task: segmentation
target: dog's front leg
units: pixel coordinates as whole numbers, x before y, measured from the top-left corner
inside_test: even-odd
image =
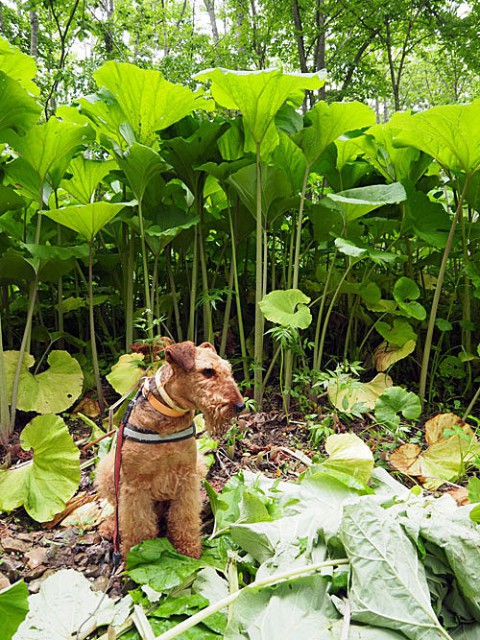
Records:
[[[167,518],[167,533],[168,537],[177,551],[184,555],[195,558],[200,558],[202,551],[200,533],[201,520],[200,519],[200,503],[198,477],[190,484],[187,483],[183,484],[178,497],[172,500],[169,507]]]
[[[158,537],[158,529],[157,514],[155,508],[155,503],[150,493],[141,487],[135,486],[131,487],[122,483],[120,490],[119,511],[119,520],[122,552],[125,557],[129,550],[134,546],[145,540]]]

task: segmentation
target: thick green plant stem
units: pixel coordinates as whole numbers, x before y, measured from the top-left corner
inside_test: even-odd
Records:
[[[332,311],[341,289],[341,287],[352,267],[354,263],[350,263],[346,269],[333,295],[328,308],[323,325],[320,340],[318,354],[318,363],[316,368],[320,369],[321,367],[326,336],[329,321]]]
[[[222,329],[221,343],[219,352],[221,357],[225,357],[226,343],[227,345],[228,330],[230,321],[232,302],[233,291],[234,271],[233,260],[230,266],[229,278],[228,283],[228,293],[225,306],[224,317]]]
[[[463,214],[463,210],[460,210],[459,220],[461,229],[463,257],[464,283],[464,287],[462,303],[462,319],[465,324],[462,330],[462,344],[468,354],[472,352],[472,330],[468,327],[471,323],[471,285],[470,278],[467,271],[470,261],[470,257],[466,229],[465,218]]]
[[[472,410],[474,406],[478,400],[480,396],[480,387],[479,387],[476,392],[468,406],[462,417],[462,420],[466,421]]]
[[[322,355],[320,351],[320,333],[322,325],[323,314],[326,302],[328,290],[335,266],[338,251],[336,248],[335,250],[330,267],[328,271],[323,293],[320,304],[317,319],[314,346],[314,353],[313,357],[314,369],[320,369]]]
[[[178,303],[176,287],[172,269],[171,258],[172,248],[170,243],[166,248],[165,254],[166,256],[166,264],[170,287],[171,291],[172,301],[176,326],[177,341],[181,342],[183,340],[183,336]]]
[[[3,382],[0,386],[0,441],[3,445],[7,444],[10,431],[10,415],[8,403],[7,387],[5,383],[5,375],[4,354],[3,345],[2,326],[1,311],[0,314],[0,378]]]
[[[229,221],[232,244],[232,264],[234,276],[235,294],[238,327],[242,359],[244,376],[245,382],[250,380],[248,365],[248,357],[244,327],[238,274],[236,243],[236,235],[231,213],[229,208]]]
[[[12,394],[10,404],[10,427],[9,434],[13,432],[15,424],[16,414],[16,408],[20,375],[24,356],[27,350],[28,343],[29,345],[36,298],[39,278],[37,272],[33,281],[30,286],[29,299],[26,322],[18,357],[16,370],[12,388]]]
[[[468,187],[469,177],[467,174],[464,185],[451,226],[442,258],[430,314],[424,346],[423,356],[420,375],[419,390],[419,397],[423,408],[425,398],[428,370],[434,330],[442,288],[446,270],[449,255],[452,245],[457,223],[460,217],[466,192]]]
[[[245,587],[232,593],[206,608],[195,614],[175,627],[155,638],[155,640],[172,640],[189,629],[201,622],[213,614],[229,606],[245,591],[254,591],[261,588],[267,587],[320,571],[325,568],[349,564],[347,557],[334,560],[330,560],[315,564],[303,566],[270,576],[261,580],[256,580]]]
[[[301,246],[301,236],[302,232],[303,216],[308,178],[310,170],[309,164],[307,165],[305,171],[302,187],[301,196],[298,214],[296,233],[295,251],[293,265],[293,271],[292,288],[297,290],[299,281],[299,273]],[[290,395],[293,373],[293,365],[294,359],[293,352],[290,348],[285,355],[285,376],[282,395],[287,416],[290,403]]]
[[[189,315],[189,320],[187,332],[187,339],[191,341],[195,341],[195,317],[196,301],[198,277],[198,225],[196,225],[194,231],[193,254],[192,265],[190,298]]]
[[[125,297],[124,301],[125,309],[125,348],[127,353],[133,341],[134,290],[134,255],[135,245],[134,240],[129,231],[128,227],[124,222],[124,236],[125,240],[124,245],[128,247],[126,259],[126,263],[124,273],[124,287]]]
[[[89,306],[89,319],[90,339],[92,356],[92,360],[99,404],[101,414],[103,414],[105,404],[103,396],[100,374],[97,347],[96,342],[94,314],[93,293],[93,239],[91,239],[89,243],[89,255],[88,278]]]
[[[255,317],[254,340],[254,398],[259,409],[261,407],[262,393],[263,342],[264,320],[259,304],[263,297],[263,233],[262,214],[261,181],[260,143],[256,144],[256,175],[257,179],[256,190],[256,277],[255,300]]]
[[[140,233],[141,246],[143,270],[144,288],[144,296],[145,306],[147,310],[147,334],[149,339],[153,339],[153,311],[151,303],[148,268],[147,249],[145,238],[143,214],[142,209],[142,200],[140,199],[138,203],[138,209]]]
[[[200,222],[198,226],[199,240],[199,250],[202,281],[202,290],[204,298],[203,307],[204,340],[213,343],[213,332],[212,313],[211,306],[208,294],[209,292],[208,279],[203,231],[203,204],[202,199],[197,199],[197,212],[200,216]]]

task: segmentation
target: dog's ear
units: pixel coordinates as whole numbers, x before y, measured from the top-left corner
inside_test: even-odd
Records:
[[[217,352],[215,348],[214,345],[209,342],[204,342],[198,346],[200,347],[198,348],[204,348],[212,350],[214,353],[218,353]]]
[[[174,344],[165,348],[165,360],[171,365],[177,366],[186,371],[190,371],[194,368],[195,360],[195,346],[193,342],[189,341]]]

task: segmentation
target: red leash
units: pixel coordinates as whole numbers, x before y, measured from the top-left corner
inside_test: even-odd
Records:
[[[138,391],[135,398],[131,400],[120,423],[117,433],[114,468],[114,484],[115,506],[114,516],[115,516],[113,543],[114,549],[112,562],[114,567],[118,567],[121,561],[120,542],[121,544],[119,522],[119,501],[120,477],[122,453],[122,449],[124,438],[124,428],[128,421],[139,393]]]

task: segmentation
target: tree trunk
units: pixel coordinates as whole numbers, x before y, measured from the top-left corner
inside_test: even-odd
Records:
[[[307,73],[308,69],[306,57],[302,22],[300,12],[300,8],[297,0],[292,3],[292,13],[295,29],[296,40],[300,66],[301,73]]]
[[[325,49],[326,45],[325,32],[325,16],[323,12],[322,0],[318,0],[317,4],[316,17],[317,32],[318,34],[315,48],[314,71],[318,71],[325,68]],[[325,100],[326,96],[325,84],[318,90],[318,96],[320,100]]]
[[[38,48],[38,15],[36,11],[32,10],[29,15],[30,19],[30,56],[37,60]]]
[[[5,34],[5,26],[3,12],[3,5],[1,1],[0,4],[0,33]]]
[[[208,13],[212,31],[212,35],[215,43],[217,44],[219,40],[219,36],[217,26],[216,20],[214,0],[204,0],[204,4]]]

